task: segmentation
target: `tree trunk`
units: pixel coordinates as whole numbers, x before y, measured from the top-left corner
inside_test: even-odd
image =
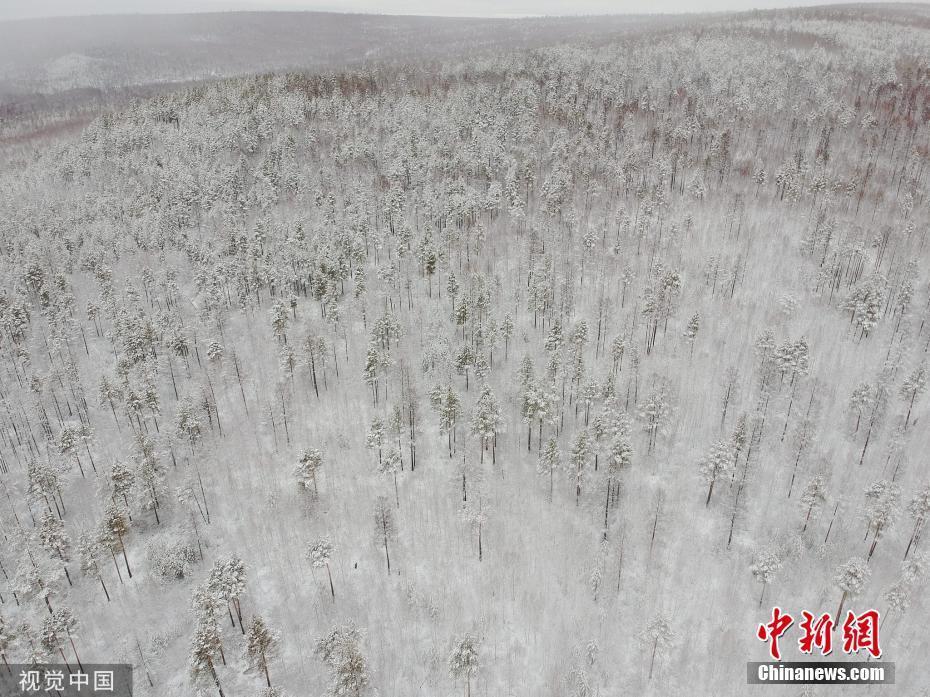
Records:
[[[920,535],[921,524],[917,523],[911,535],[904,555],[904,559],[906,560],[912,548],[916,546],[917,541]]]
[[[712,479],[710,483],[708,494],[705,503],[706,508],[708,506],[711,499],[712,494],[715,482],[716,481]]]
[[[610,493],[611,481],[608,477],[605,504],[604,524],[603,535],[603,540],[607,540],[608,532],[608,518],[610,497]]]
[[[211,674],[213,678],[216,688],[218,689],[219,697],[225,697],[224,693],[221,687],[219,680],[212,662],[211,661],[210,666]]]
[[[240,628],[242,634],[245,635],[244,626],[242,615],[240,602],[238,597],[233,598],[233,603],[235,607],[238,620]]]
[[[69,635],[69,641],[71,645],[74,655],[80,670],[83,672],[84,668],[80,659],[74,643],[73,638]]]
[[[132,573],[129,564],[128,559],[124,545],[120,534],[117,535],[119,540],[122,553],[130,580],[132,577]]]

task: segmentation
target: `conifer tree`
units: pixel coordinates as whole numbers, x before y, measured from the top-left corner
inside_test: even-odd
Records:
[[[298,487],[303,491],[309,491],[312,484],[314,495],[318,495],[317,480],[319,471],[323,464],[323,456],[321,452],[314,448],[309,448],[302,451],[297,465],[295,469],[295,476],[297,480]]]
[[[332,677],[328,693],[332,697],[361,697],[365,692],[369,682],[369,674],[367,661],[362,651],[363,632],[352,625],[334,627],[316,642],[315,653],[330,667]]]
[[[500,406],[489,386],[484,385],[472,413],[471,424],[471,430],[473,434],[479,437],[481,452],[481,460],[483,464],[484,453],[490,441],[492,449],[492,463],[496,463],[496,438],[502,424]]]
[[[868,562],[874,553],[878,540],[896,521],[899,510],[900,488],[896,483],[885,480],[880,480],[872,485],[865,491],[866,501],[866,517],[868,524],[867,536],[872,532],[873,539],[866,558]]]
[[[110,596],[100,570],[98,562],[98,555],[100,546],[98,541],[88,533],[82,533],[79,538],[78,550],[82,572],[86,575],[93,578],[97,578],[100,582],[108,602],[110,601]]]
[[[263,672],[267,687],[271,687],[268,665],[269,659],[273,657],[278,643],[278,636],[268,628],[263,618],[257,614],[251,618],[246,638],[246,658],[250,669]]]
[[[554,473],[561,468],[561,453],[556,439],[552,436],[547,442],[545,448],[541,449],[539,453],[537,468],[538,473],[547,477],[549,481],[548,494],[548,500],[552,502]]]
[[[927,379],[925,366],[921,365],[905,378],[900,390],[901,397],[907,405],[907,411],[904,421],[904,428],[907,429],[915,401],[925,390],[927,385]]]
[[[132,572],[129,564],[124,542],[124,538],[129,532],[128,524],[123,511],[111,498],[106,505],[103,517],[100,522],[98,533],[98,540],[102,546],[110,550],[114,558],[114,565],[116,565],[115,551],[120,551],[124,559],[125,566],[130,579],[132,578]]]
[[[190,667],[192,680],[195,685],[205,678],[209,679],[218,691],[219,697],[225,697],[215,666],[215,656],[221,649],[221,643],[216,625],[199,623],[196,628],[191,642],[190,659]]]
[[[667,653],[675,643],[677,638],[671,627],[671,622],[663,614],[657,614],[650,619],[646,626],[640,634],[640,640],[645,646],[650,655],[648,680],[651,680],[654,670],[656,657]]]
[[[331,541],[327,538],[322,538],[308,545],[307,554],[308,558],[314,568],[326,567],[333,602],[335,600],[335,594],[329,561],[335,551],[335,547]]]
[[[582,484],[591,454],[590,442],[590,438],[587,430],[582,429],[577,435],[573,443],[569,457],[569,461],[573,479],[575,486],[576,506],[579,504],[582,491]]]
[[[841,590],[841,596],[839,606],[835,616],[838,618],[838,622],[842,621],[842,610],[848,597],[854,597],[860,594],[872,574],[865,559],[854,557],[837,567],[834,573],[833,582]]]
[[[699,467],[702,478],[708,483],[708,492],[705,502],[705,506],[709,505],[716,481],[730,471],[733,466],[733,452],[729,442],[722,440],[718,440],[711,447],[710,452],[699,462]]]
[[[376,501],[374,513],[375,525],[375,533],[376,537],[383,546],[385,552],[387,572],[390,574],[390,564],[389,543],[396,535],[396,529],[392,510],[384,496],[379,496]]]
[[[804,523],[802,529],[802,533],[805,532],[812,517],[816,510],[820,508],[826,501],[826,490],[824,477],[819,474],[810,480],[802,493],[800,500],[802,507],[806,511]]]
[[[372,422],[368,433],[366,437],[366,444],[369,449],[376,449],[378,453],[379,465],[382,459],[382,447],[384,442],[385,432],[385,428],[384,421],[380,418],[376,417]]]
[[[50,511],[46,510],[41,520],[38,535],[39,543],[49,554],[57,556],[62,565],[69,586],[73,585],[68,570],[66,562],[70,559],[67,555],[71,543],[62,521]]]
[[[476,673],[479,667],[479,658],[478,654],[479,642],[477,638],[470,634],[466,634],[462,637],[455,640],[449,656],[449,668],[453,679],[464,678],[465,684],[464,697],[470,697],[470,685],[472,676]]]
[[[908,505],[908,512],[914,520],[914,527],[910,536],[904,556],[905,560],[913,549],[915,551],[919,543],[925,522],[930,516],[930,482],[917,492],[917,493]]]
[[[766,589],[784,565],[782,556],[776,548],[768,547],[760,550],[755,554],[750,569],[754,577],[761,583],[762,587],[759,599],[759,605],[761,608]]]

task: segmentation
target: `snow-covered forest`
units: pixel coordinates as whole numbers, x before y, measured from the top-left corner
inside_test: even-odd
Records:
[[[930,344],[930,13],[918,7],[867,7],[706,17],[692,27],[656,28],[606,41],[563,40],[549,47],[217,80],[103,111],[79,133],[19,135],[0,144],[0,654],[6,662],[132,662],[137,696],[462,695],[799,695],[798,687],[746,686],[746,662],[769,657],[755,630],[775,605],[792,612],[881,611],[882,659],[897,663],[896,686],[809,688],[804,694],[928,695],[930,486],[927,375]],[[798,660],[798,643],[784,639],[782,655]]]

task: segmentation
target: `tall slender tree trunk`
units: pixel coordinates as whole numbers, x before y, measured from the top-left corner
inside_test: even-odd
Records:
[[[329,582],[331,590],[331,594],[333,602],[335,601],[334,587],[329,564],[326,561],[326,566],[328,577]]]
[[[841,598],[836,616],[837,620],[838,625],[842,620],[841,614],[847,597],[848,592],[844,590],[841,596]]]
[[[119,540],[122,553],[130,580],[132,577],[132,572],[130,568],[126,551],[122,539],[121,534],[118,534],[118,540]]]
[[[69,641],[71,645],[74,655],[80,670],[83,672],[84,668],[80,659],[73,640],[69,632]]]

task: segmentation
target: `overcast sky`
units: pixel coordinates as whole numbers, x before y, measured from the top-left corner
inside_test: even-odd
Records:
[[[739,10],[804,5],[829,4],[829,0],[671,0],[522,0],[26,0],[0,0],[0,19],[96,14],[249,10],[308,10],[345,12],[490,17],[546,15],[705,11]]]

